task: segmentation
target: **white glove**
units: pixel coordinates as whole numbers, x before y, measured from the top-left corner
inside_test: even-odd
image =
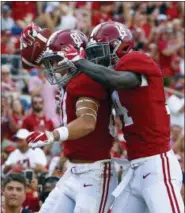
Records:
[[[35,131],[33,132],[31,132],[29,136],[26,139],[26,140],[29,145],[29,147],[33,148],[42,147],[53,143],[54,141],[54,136],[52,132],[48,131],[43,132]]]

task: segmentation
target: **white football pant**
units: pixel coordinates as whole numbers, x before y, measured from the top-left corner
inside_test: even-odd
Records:
[[[182,172],[178,161],[173,151],[169,151],[169,152],[153,156],[146,158],[142,158],[134,160],[130,162],[130,166],[119,185],[113,193],[116,198],[113,204],[111,213],[184,213],[184,206],[182,198],[180,192],[182,184]]]
[[[111,194],[117,185],[117,175],[114,168],[114,163],[108,159],[103,161],[98,161],[94,163],[88,164],[74,164],[70,163],[69,167],[63,176],[59,181],[54,189],[49,195],[45,202],[40,209],[39,213],[107,213],[108,210],[113,203],[115,197]]]

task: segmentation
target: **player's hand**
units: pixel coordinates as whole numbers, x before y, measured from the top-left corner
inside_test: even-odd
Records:
[[[32,46],[38,33],[41,29],[39,26],[33,23],[24,28],[21,34],[20,40],[21,48],[21,49],[25,48],[29,46]]]
[[[74,63],[80,60],[81,59],[85,59],[86,56],[85,51],[82,47],[78,50],[73,46],[70,44],[66,46],[61,50],[64,54],[64,58],[65,56],[66,58]]]
[[[85,59],[86,57],[85,51],[82,47],[78,50],[74,47],[72,45],[68,45],[64,47],[61,51],[63,54],[64,59],[59,62],[58,64],[61,68],[61,69],[70,71],[71,70],[76,70],[77,72],[77,69],[75,65],[75,62],[80,61],[78,60]]]
[[[31,132],[27,138],[26,139],[26,140],[29,145],[29,147],[34,148],[42,147],[53,143],[54,141],[54,136],[52,132],[47,131],[43,132],[35,131],[33,132]]]

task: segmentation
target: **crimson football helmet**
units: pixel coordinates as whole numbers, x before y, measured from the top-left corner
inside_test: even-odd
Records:
[[[88,38],[81,32],[77,30],[74,30],[68,29],[66,30],[59,30],[52,34],[48,40],[46,50],[43,55],[42,59],[42,63],[44,64],[46,71],[45,73],[48,80],[52,85],[57,84],[61,86],[65,86],[69,81],[71,78],[75,76],[78,72],[74,64],[68,60],[65,56],[64,52],[68,49],[69,45],[72,45],[75,49],[79,50],[81,47],[85,48],[87,44],[88,40]],[[62,63],[65,59],[66,63]]]
[[[134,46],[134,41],[131,33],[127,26],[123,24],[117,22],[109,21],[110,22],[105,22],[98,25],[94,28],[90,36],[90,39],[86,49],[87,58],[92,61],[96,63],[102,64],[106,66],[113,65],[117,62],[119,58],[128,53]]]

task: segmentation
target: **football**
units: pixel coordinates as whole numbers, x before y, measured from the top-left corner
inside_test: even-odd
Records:
[[[42,55],[45,49],[46,45],[48,39],[52,33],[50,29],[46,28],[38,32],[37,37],[36,35],[35,40],[32,46],[29,46],[25,48],[22,50],[21,51],[22,64],[24,69],[29,69],[39,65],[41,61]]]

